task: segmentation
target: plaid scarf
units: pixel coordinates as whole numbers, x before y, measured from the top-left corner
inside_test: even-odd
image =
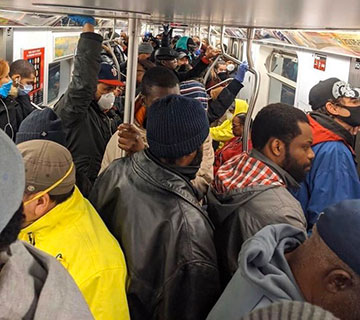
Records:
[[[224,193],[236,189],[240,189],[257,185],[261,185],[286,186],[285,182],[267,165],[263,162],[250,156],[248,153],[244,152],[232,158],[219,168],[214,181],[214,186],[217,192]]]

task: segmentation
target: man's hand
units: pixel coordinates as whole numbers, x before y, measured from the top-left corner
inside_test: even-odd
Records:
[[[121,124],[118,128],[118,147],[124,150],[130,155],[139,151],[144,150],[145,146],[141,137],[141,135],[137,128],[134,125],[130,124]]]
[[[206,50],[205,55],[206,59],[210,59],[209,60],[213,58],[218,56],[221,52],[221,50],[213,48],[214,47],[208,46]]]

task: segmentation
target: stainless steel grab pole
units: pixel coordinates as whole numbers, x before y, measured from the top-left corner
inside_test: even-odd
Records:
[[[125,99],[124,112],[124,123],[132,123],[134,115],[134,107],[136,87],[136,78],[138,50],[138,31],[140,23],[138,19],[134,18],[129,18],[128,29],[128,35],[129,39],[128,42],[128,53],[126,83]]]
[[[226,53],[224,45],[225,27],[223,24],[220,37],[220,41],[221,49],[223,57],[234,62],[235,63],[239,65],[241,64],[241,61],[230,55]]]
[[[128,53],[126,83],[125,99],[124,110],[124,123],[133,123],[134,119],[135,100],[136,86],[136,77],[138,58],[138,34],[140,22],[137,18],[129,18],[128,27],[128,38],[129,36],[128,45]],[[121,157],[124,157],[126,155],[124,150],[121,150]]]
[[[245,120],[243,138],[243,150],[248,153],[248,142],[250,134],[250,127],[251,121],[255,106],[258,96],[260,84],[260,73],[254,69],[254,65],[251,52],[252,46],[252,42],[254,37],[255,29],[253,28],[247,28],[247,60],[249,67],[249,71],[254,74],[254,79],[253,94],[251,95],[248,112]]]
[[[116,67],[116,68],[118,72],[118,79],[120,82],[121,78],[121,74],[120,65],[118,60],[116,56],[112,47],[111,48],[111,43],[113,40],[115,36],[115,30],[116,22],[116,18],[114,18],[114,24],[112,34],[110,38],[106,43],[106,47],[107,46],[109,50]]]
[[[203,82],[205,86],[207,82],[207,81],[210,76],[211,72],[214,68],[219,60],[220,60],[221,56],[222,55],[220,55],[216,57],[216,59],[212,62],[207,71],[204,77]]]

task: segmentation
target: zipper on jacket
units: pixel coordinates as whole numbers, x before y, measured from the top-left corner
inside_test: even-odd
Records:
[[[33,233],[31,232],[30,232],[26,235],[28,235],[28,240],[31,245],[35,246],[35,238]]]

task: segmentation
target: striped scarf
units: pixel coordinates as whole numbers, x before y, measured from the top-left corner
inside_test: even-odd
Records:
[[[205,109],[207,109],[208,105],[208,97],[206,93],[204,85],[197,81],[193,80],[188,80],[190,81],[185,81],[180,83],[180,93],[181,95],[186,97],[195,99],[201,102]]]

